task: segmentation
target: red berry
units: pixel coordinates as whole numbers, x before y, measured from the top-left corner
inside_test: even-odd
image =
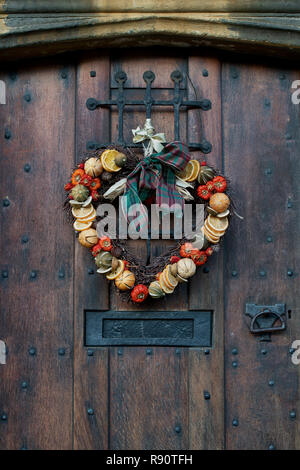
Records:
[[[213,249],[210,247],[208,247],[205,252],[207,256],[211,256],[213,253]]]
[[[78,163],[78,168],[83,169],[84,169],[84,163],[80,163],[79,165]]]
[[[206,166],[206,164],[207,166],[206,161],[202,161],[201,164],[201,166]]]
[[[170,260],[171,264],[173,264],[179,261],[180,259],[180,257],[176,256],[171,256]]]

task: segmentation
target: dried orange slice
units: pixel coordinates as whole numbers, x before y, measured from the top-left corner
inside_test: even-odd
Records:
[[[219,242],[219,238],[212,237],[207,231],[206,227],[203,228],[205,236],[209,242],[214,243],[212,244],[217,244]]]
[[[78,216],[77,220],[80,222],[87,222],[94,221],[96,218],[96,210],[94,209],[92,213],[89,215],[85,217],[79,218]]]
[[[175,288],[178,284],[178,280],[172,275],[171,270],[171,264],[167,265],[165,269],[164,268],[165,278],[167,283],[170,287],[171,288]]]
[[[208,227],[207,221],[205,221],[204,226],[205,229],[211,237],[217,239],[221,237],[222,235],[223,237],[224,232],[222,233],[218,233],[211,229],[209,225]]]
[[[87,205],[89,206],[84,207],[80,206],[81,207],[76,207],[76,206],[72,208],[72,215],[76,218],[84,218],[90,216],[93,212],[95,210],[92,204]]]
[[[224,233],[228,227],[229,224],[228,219],[227,217],[221,218],[215,217],[211,215],[209,215],[207,219],[207,221],[208,227],[209,227],[215,231],[218,232]]]
[[[80,232],[83,230],[90,228],[92,225],[92,221],[88,222],[81,222],[77,220],[76,220],[73,225],[73,229],[74,227],[75,231]]]
[[[117,172],[121,170],[121,167],[117,166],[115,162],[115,158],[121,153],[116,150],[112,149],[106,149],[101,155],[101,162],[104,169],[108,172]]]
[[[123,260],[119,260],[118,268],[114,271],[113,271],[109,274],[106,275],[106,278],[109,280],[114,280],[121,275],[125,268],[125,262]]]
[[[194,165],[192,160],[190,160],[187,164],[183,170],[178,173],[177,174],[178,177],[185,181],[188,181],[191,176],[193,175],[194,169]]]
[[[192,175],[185,181],[191,182],[195,181],[197,178],[200,171],[200,164],[198,160],[190,160],[190,164],[191,162],[193,166],[193,170]]]

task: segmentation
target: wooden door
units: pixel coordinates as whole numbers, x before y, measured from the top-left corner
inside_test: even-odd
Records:
[[[297,412],[299,408],[298,367],[292,364],[289,351],[292,340],[299,338],[299,312],[296,301],[298,241],[297,232],[297,146],[299,142],[299,112],[290,99],[290,84],[298,75],[287,65],[283,68],[202,55],[198,51],[149,49],[127,52],[101,51],[66,62],[59,60],[10,66],[0,77],[7,85],[7,104],[0,107],[2,136],[0,140],[2,207],[1,214],[1,316],[0,337],[7,345],[6,365],[0,365],[1,381],[0,409],[1,447],[7,449],[236,449],[299,448]],[[117,135],[117,114],[108,109],[87,110],[87,98],[106,99],[115,92],[114,72],[121,69],[127,73],[126,92],[127,96],[142,97],[144,92],[143,71],[152,70],[156,76],[152,91],[159,100],[169,98],[173,87],[170,75],[177,68],[187,77],[182,85],[186,97],[203,97],[212,101],[212,109],[207,112],[191,110],[181,112],[181,139],[192,142],[206,140],[212,143],[212,151],[207,155],[195,152],[194,156],[223,170],[232,180],[238,210],[245,220],[234,219],[222,250],[211,259],[207,269],[198,272],[187,287],[181,286],[176,294],[155,305],[155,309],[167,312],[212,311],[212,344],[208,347],[125,346],[86,347],[84,333],[86,312],[117,312],[138,310],[120,300],[113,287],[97,274],[90,254],[76,242],[72,228],[62,212],[63,186],[72,168],[93,141],[113,141]],[[272,342],[265,343],[250,334],[244,312],[247,301],[259,304],[286,303],[290,318],[285,332],[272,336]],[[153,111],[153,122],[157,131],[165,132],[168,140],[173,139],[173,109]],[[128,108],[124,116],[126,140],[131,139],[131,129],[144,124],[144,109]],[[146,241],[135,241],[130,246],[145,261]],[[161,253],[169,242],[151,241],[151,257]]]

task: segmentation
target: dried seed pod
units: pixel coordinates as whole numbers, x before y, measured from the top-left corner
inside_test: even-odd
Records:
[[[175,263],[171,265],[170,271],[173,276],[176,276],[177,274],[178,269],[177,267],[177,263]]]
[[[81,202],[86,201],[90,193],[88,188],[83,185],[79,184],[78,184],[72,189],[71,194],[74,200]]]
[[[104,171],[101,176],[101,179],[104,181],[109,182],[112,178],[112,174],[110,172],[106,171]]]
[[[118,267],[119,264],[119,260],[115,257],[113,257],[112,260],[112,271],[116,271]]]
[[[123,251],[120,247],[116,246],[113,246],[112,250],[111,248],[111,254],[115,257],[119,259],[121,256],[123,252]]]

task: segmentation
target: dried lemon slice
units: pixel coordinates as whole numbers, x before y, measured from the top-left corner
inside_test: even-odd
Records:
[[[200,164],[198,160],[190,160],[190,164],[191,162],[193,166],[193,170],[192,175],[185,181],[191,182],[196,180],[200,171]]]
[[[194,165],[192,160],[190,160],[187,164],[183,170],[178,173],[177,174],[178,177],[185,181],[188,181],[191,176],[193,175],[194,169]]]
[[[77,207],[73,207],[72,210],[72,215],[76,218],[84,218],[90,216],[93,212],[95,210],[92,204],[91,204],[86,207],[81,207],[83,206]]]
[[[172,274],[170,270],[171,270],[171,265],[167,265],[165,269],[164,268],[165,279],[167,283],[170,287],[170,288],[174,288],[178,285],[178,281]]]
[[[101,162],[104,169],[109,172],[117,172],[121,170],[121,167],[117,166],[115,162],[115,158],[121,154],[117,150],[111,149],[106,149],[101,155]]]
[[[83,230],[90,228],[92,225],[92,221],[88,222],[83,222],[76,220],[73,225],[75,231],[81,232]]]
[[[94,211],[89,215],[85,217],[79,217],[76,219],[80,222],[87,222],[94,221],[96,218],[96,210],[92,210]]]
[[[111,272],[111,273],[106,275],[106,278],[109,280],[114,280],[121,275],[125,268],[125,264],[123,260],[119,260],[118,268],[116,270]]]
[[[211,215],[209,215],[207,219],[207,223],[209,228],[213,229],[214,231],[224,233],[227,228],[229,224],[228,219],[227,217],[222,218],[218,218]]]
[[[159,277],[159,282],[160,286],[162,289],[166,294],[170,294],[173,293],[174,289],[169,288],[169,287],[166,283],[163,273],[161,273]]]

